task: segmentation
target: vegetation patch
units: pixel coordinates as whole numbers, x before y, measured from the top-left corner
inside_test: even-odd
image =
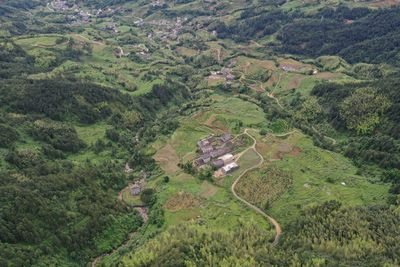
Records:
[[[292,143],[303,151],[295,157],[287,156],[281,160],[274,162],[279,169],[285,170],[289,170],[293,178],[293,185],[288,191],[284,192],[278,200],[274,202],[270,210],[273,215],[280,218],[280,222],[284,224],[292,220],[298,215],[302,207],[316,205],[328,200],[336,200],[341,201],[344,206],[350,206],[377,203],[384,203],[386,199],[385,193],[388,189],[388,185],[383,184],[377,181],[371,181],[366,177],[357,174],[357,169],[350,160],[339,154],[323,150],[314,146],[310,139],[303,136],[298,139],[294,139]]]
[[[239,181],[236,187],[236,191],[242,198],[259,207],[266,209],[268,209],[275,200],[286,190],[291,186],[293,178],[290,172],[280,169],[276,164],[270,164],[259,169],[246,173]]]
[[[200,205],[200,201],[190,193],[186,192],[178,192],[177,194],[168,199],[164,206],[165,206],[165,208],[171,211],[178,211],[184,209],[191,209],[196,207]]]
[[[159,150],[157,152],[153,157],[160,165],[166,173],[172,174],[170,173],[176,173],[179,169],[178,165],[179,161],[179,158],[174,148],[169,144],[166,145],[166,146]]]

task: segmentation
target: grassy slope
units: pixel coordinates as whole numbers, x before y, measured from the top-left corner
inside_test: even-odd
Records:
[[[386,200],[385,197],[389,186],[373,181],[368,181],[368,178],[357,175],[357,169],[350,160],[339,154],[324,150],[314,146],[309,138],[301,136],[295,144],[302,150],[298,156],[284,156],[283,160],[277,162],[277,166],[292,173],[293,179],[293,187],[283,194],[280,199],[273,203],[270,212],[284,223],[288,222],[295,219],[301,207],[317,204],[329,200],[335,199],[342,202],[345,205],[354,205],[382,203]]]

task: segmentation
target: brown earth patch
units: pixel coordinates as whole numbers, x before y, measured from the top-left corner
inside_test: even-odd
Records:
[[[277,69],[274,61],[270,60],[261,60],[250,58],[243,57],[242,57],[235,58],[238,60],[238,64],[236,68],[236,69],[241,71],[248,74],[249,68],[252,70],[264,69],[271,70],[275,70]]]
[[[187,174],[183,172],[179,174],[178,175],[173,177],[172,179],[175,181],[180,182],[186,182],[192,180],[196,179],[195,178],[189,174]]]
[[[268,145],[264,143],[262,143],[258,141],[256,144],[256,148],[259,153],[265,158],[267,158],[269,154],[271,151],[271,147]]]
[[[293,145],[285,143],[279,143],[277,146],[276,150],[273,156],[273,159],[277,159],[281,160],[282,159],[284,155],[289,154],[293,149]]]
[[[302,151],[299,147],[295,146],[294,146],[292,150],[289,154],[291,156],[298,156],[301,152]]]
[[[158,150],[156,154],[153,156],[154,160],[158,162],[163,170],[167,173],[173,174],[179,171],[179,167],[177,166],[179,162],[179,158],[174,148],[169,144],[165,145],[162,149]]]
[[[276,70],[276,67],[274,62],[269,60],[257,60],[253,59],[251,62],[252,68],[258,68],[256,69],[263,68],[269,70]]]
[[[190,48],[182,47],[177,47],[176,49],[179,54],[186,56],[193,56],[198,54],[198,51]]]
[[[267,82],[267,86],[269,87],[273,87],[278,83],[279,79],[279,74],[277,73],[273,73],[270,78]]]
[[[292,59],[288,58],[290,59],[282,59],[278,60],[280,67],[287,66],[285,67],[290,67],[296,69],[306,68],[310,68],[313,67],[309,64],[306,64],[296,60]]]
[[[293,69],[295,71],[297,71],[301,69],[301,65],[291,64],[280,64],[281,69],[282,68]]]
[[[207,181],[204,181],[201,186],[201,191],[200,193],[201,197],[206,198],[213,197],[211,196],[215,195],[218,190],[215,186]]]
[[[225,83],[225,78],[214,76],[209,76],[207,80],[209,86],[218,85],[216,84],[221,84]]]
[[[167,201],[164,206],[165,206],[165,208],[171,211],[178,211],[184,209],[190,209],[196,207],[200,205],[200,201],[190,193],[186,192],[179,192],[169,199]]]
[[[398,0],[383,0],[381,1],[376,1],[371,3],[370,6],[375,7],[381,8],[382,7],[394,6],[400,4],[400,1]]]
[[[293,77],[288,83],[287,88],[288,90],[297,88],[299,87],[301,82],[304,78],[303,76],[297,75]]]
[[[265,92],[265,89],[262,84],[253,84],[249,86],[250,88],[259,93]]]
[[[282,143],[278,145],[278,151],[284,153],[289,153],[292,149],[292,145],[286,143]]]
[[[224,132],[230,132],[230,131],[221,121],[217,120],[216,116],[217,115],[213,114],[203,123],[210,128]]]
[[[343,74],[338,73],[326,72],[321,72],[317,74],[316,73],[315,77],[323,79],[331,79],[340,77]]]

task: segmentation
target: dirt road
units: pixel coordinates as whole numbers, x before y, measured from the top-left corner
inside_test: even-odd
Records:
[[[259,168],[264,162],[265,161],[262,155],[257,151],[256,147],[257,141],[253,136],[248,133],[248,129],[246,128],[244,132],[247,135],[254,141],[253,145],[244,151],[247,151],[251,149],[260,157],[260,162],[255,165],[254,166],[244,170],[234,182],[231,187],[231,190],[234,196],[239,200],[255,211],[260,214],[264,217],[269,220],[269,221],[275,228],[275,238],[272,244],[274,246],[278,244],[280,236],[282,232],[281,226],[279,224],[274,218],[268,215],[263,211],[259,208],[252,204],[247,201],[239,196],[238,195],[235,190],[235,186],[246,173],[252,170]],[[237,161],[243,154],[242,154],[235,160]]]

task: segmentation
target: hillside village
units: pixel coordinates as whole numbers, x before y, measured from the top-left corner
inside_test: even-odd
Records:
[[[226,132],[224,135],[218,136],[211,135],[205,138],[198,141],[197,144],[199,153],[199,157],[194,160],[194,166],[199,169],[209,166],[217,170],[214,175],[217,176],[229,174],[240,167],[234,160],[234,157],[231,152],[232,152],[234,148],[234,144],[232,141],[232,135]]]

